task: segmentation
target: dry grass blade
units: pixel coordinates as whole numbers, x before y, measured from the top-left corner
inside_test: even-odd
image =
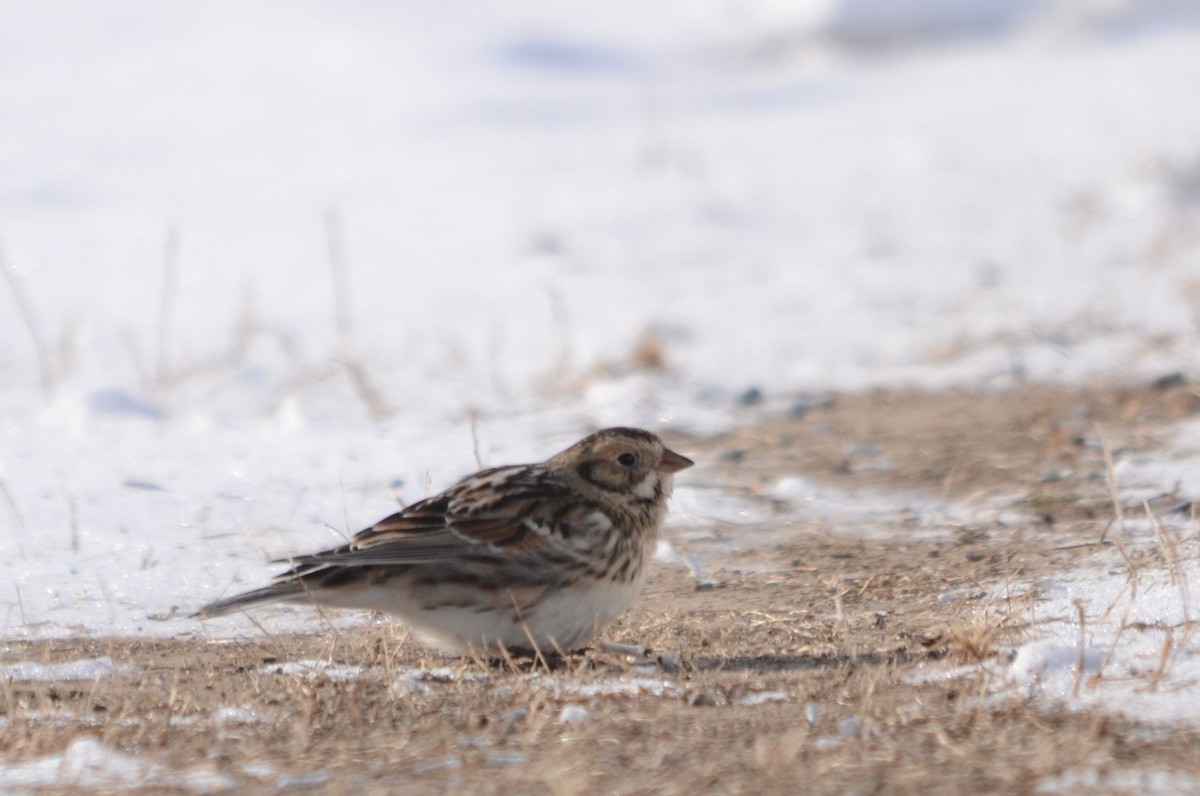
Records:
[[[44,396],[49,396],[53,386],[55,378],[49,354],[34,310],[24,291],[22,284],[6,255],[2,247],[0,247],[0,271],[4,274],[10,293],[28,333],[34,350],[35,359],[39,374],[39,384]]]
[[[1097,430],[1101,440],[1104,460],[1106,483],[1114,514],[1115,521],[1123,534],[1125,530],[1124,517],[1124,510],[1120,499],[1111,444],[1107,437],[1101,432]],[[1108,532],[1111,527],[1111,523],[1105,526],[1099,538],[1099,543],[1104,543]]]
[[[170,363],[172,328],[178,282],[181,236],[177,229],[171,228],[167,233],[163,247],[163,282],[161,294],[157,330],[157,351],[155,377],[155,384],[160,387],[168,383],[171,377]]]
[[[1086,607],[1083,601],[1075,598],[1074,603],[1078,613],[1079,638],[1077,644],[1078,652],[1077,661],[1075,667],[1073,687],[1073,696],[1077,698],[1086,672],[1087,650],[1087,634]]]
[[[337,359],[370,417],[375,420],[385,419],[391,413],[388,403],[381,390],[375,385],[362,361],[354,355],[349,277],[343,227],[340,215],[334,208],[328,208],[325,215],[328,254],[332,277]]]
[[[11,514],[16,527],[21,530],[24,530],[24,520],[4,480],[0,478],[0,493],[4,498],[6,504]]]
[[[1179,589],[1184,622],[1189,624],[1191,617],[1191,603],[1190,590],[1187,575],[1183,565],[1183,557],[1180,550],[1178,535],[1163,524],[1162,520],[1154,514],[1147,501],[1143,501],[1143,506],[1155,535],[1155,539],[1166,563],[1171,583]]]

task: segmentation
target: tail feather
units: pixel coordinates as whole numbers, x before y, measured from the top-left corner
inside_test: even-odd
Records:
[[[288,579],[257,589],[212,602],[199,609],[192,617],[197,618],[209,618],[224,615],[244,608],[284,601],[290,601],[307,595],[307,588],[299,579]]]

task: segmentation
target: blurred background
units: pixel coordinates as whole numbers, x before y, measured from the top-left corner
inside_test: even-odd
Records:
[[[1200,3],[1193,0],[716,0],[712,2],[323,2],[49,2],[0,2],[0,294],[0,548],[16,554],[11,575],[40,597],[23,603],[84,627],[134,627],[149,598],[178,603],[228,577],[229,561],[195,561],[197,538],[261,534],[227,555],[251,558],[328,540],[327,524],[350,528],[377,515],[389,489],[410,501],[478,466],[545,457],[593,427],[618,423],[706,433],[834,391],[895,387],[996,389],[1026,380],[1074,381],[1195,374],[1200,306]],[[89,581],[68,560],[29,552],[92,546],[94,566],[143,576]],[[82,584],[69,594],[43,585],[66,578]],[[204,570],[180,580],[175,559]]]

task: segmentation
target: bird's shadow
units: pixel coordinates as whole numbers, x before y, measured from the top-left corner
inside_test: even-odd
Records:
[[[761,654],[724,656],[716,655],[692,658],[686,661],[687,667],[696,672],[750,672],[761,674],[796,671],[868,667],[902,664],[931,657],[931,653],[926,650],[908,652],[820,655],[774,652]]]
[[[523,672],[542,671],[558,673],[565,672],[598,671],[621,672],[655,665],[659,674],[672,675],[692,673],[747,672],[761,674],[800,671],[812,671],[900,665],[918,660],[939,657],[935,650],[900,651],[887,653],[829,654],[808,655],[800,653],[771,652],[759,654],[719,655],[689,657],[666,651],[650,650],[639,656],[616,656],[588,649],[574,653],[546,655],[539,659],[527,654],[519,654],[506,660],[492,659],[486,662],[491,669]]]

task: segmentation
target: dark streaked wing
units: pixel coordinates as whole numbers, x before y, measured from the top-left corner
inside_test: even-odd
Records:
[[[280,577],[284,578],[308,574],[322,568],[340,566],[353,567],[418,564],[457,560],[466,555],[536,558],[540,556],[578,558],[585,563],[573,546],[560,543],[575,531],[586,532],[596,521],[582,516],[578,505],[566,513],[560,507],[565,489],[546,476],[544,469],[536,467],[511,467],[487,471],[460,483],[446,492],[407,507],[357,534],[347,546],[283,560],[294,568]]]
[[[544,580],[546,573],[562,572],[563,565],[589,569],[587,559],[559,541],[576,531],[585,532],[596,523],[581,522],[576,512],[563,513],[559,508],[565,490],[539,466],[516,466],[484,471],[463,481],[446,491],[408,506],[355,535],[349,544],[317,553],[278,560],[291,566],[268,586],[209,604],[198,613],[210,617],[259,603],[294,598],[356,578],[355,570],[381,572],[374,567],[451,564],[474,560],[478,565],[508,568],[510,578]]]

